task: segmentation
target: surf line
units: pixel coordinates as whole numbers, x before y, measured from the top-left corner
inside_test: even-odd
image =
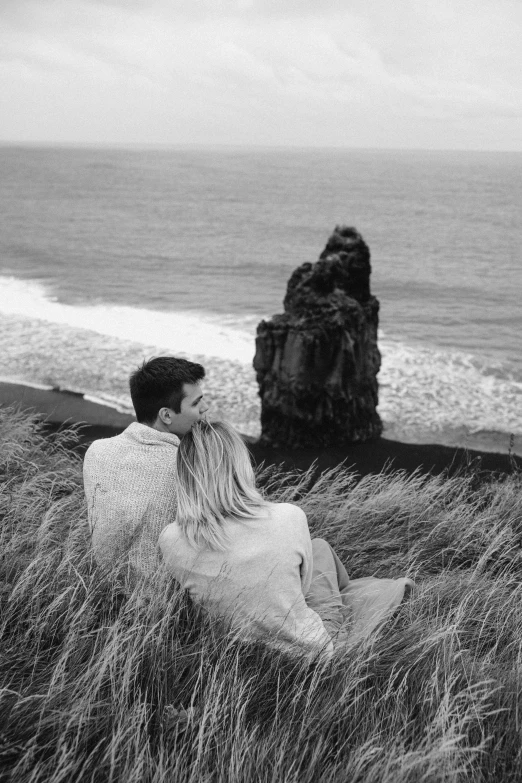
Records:
[[[13,385],[48,392],[53,392],[58,394],[70,396],[87,401],[118,412],[124,414],[134,415],[134,413],[131,407],[118,402],[117,400],[109,400],[72,388],[65,387],[58,384],[51,385],[38,383],[19,379],[14,377],[0,376],[0,384]]]

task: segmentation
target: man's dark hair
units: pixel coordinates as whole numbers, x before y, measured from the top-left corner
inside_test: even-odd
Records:
[[[201,365],[181,358],[167,356],[156,357],[144,362],[130,377],[129,382],[132,401],[138,422],[152,424],[156,421],[159,411],[163,407],[171,408],[175,413],[180,413],[182,400],[184,396],[183,384],[195,384],[201,381],[205,375],[205,370]]]

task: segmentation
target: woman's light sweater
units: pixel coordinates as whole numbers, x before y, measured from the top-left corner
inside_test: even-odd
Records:
[[[139,576],[149,577],[159,569],[157,542],[161,530],[175,518],[177,507],[177,486],[176,457],[180,439],[174,434],[158,431],[144,424],[133,422],[118,436],[94,441],[87,450],[84,461],[84,484],[94,556],[99,564],[108,568],[118,565],[128,572],[132,582]]]
[[[303,511],[293,504],[270,504],[257,518],[240,521],[227,520],[225,528],[228,537],[226,551],[218,551],[203,547],[195,548],[189,543],[176,522],[167,526],[160,535],[159,546],[166,566],[195,602],[201,605],[212,615],[227,619],[246,638],[262,640],[268,644],[292,653],[330,656],[333,651],[332,642],[318,614],[307,606],[305,599],[312,577],[312,547],[306,517]]]

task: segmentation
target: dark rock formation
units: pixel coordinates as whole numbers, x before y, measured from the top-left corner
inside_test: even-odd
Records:
[[[378,399],[377,375],[380,365],[380,355],[377,345],[377,334],[379,303],[370,293],[369,281],[371,270],[369,249],[356,229],[338,225],[316,264],[306,263],[297,268],[290,277],[284,302],[284,314],[275,316],[269,321],[262,321],[257,328],[256,351],[254,362],[262,405],[261,414],[261,443],[294,448],[322,446],[369,440],[382,434],[382,425],[376,410]]]

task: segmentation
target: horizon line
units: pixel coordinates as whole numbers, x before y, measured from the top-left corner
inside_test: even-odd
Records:
[[[0,147],[72,149],[153,150],[207,150],[283,151],[287,152],[296,151],[393,152],[400,152],[453,153],[522,154],[522,149],[501,149],[458,147],[377,147],[333,145],[304,145],[266,144],[186,142],[181,143],[169,142],[99,142],[77,141],[50,141],[4,140],[0,139]]]

